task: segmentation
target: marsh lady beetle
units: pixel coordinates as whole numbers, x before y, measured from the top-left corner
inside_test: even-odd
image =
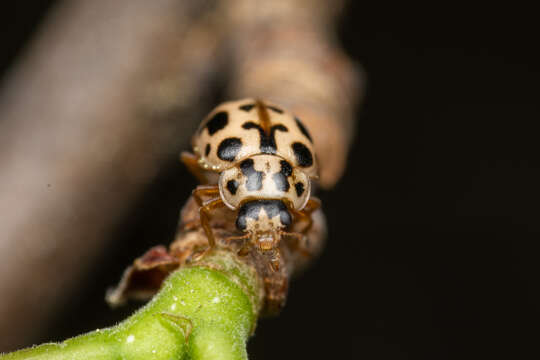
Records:
[[[260,252],[270,252],[270,264],[275,271],[279,263],[279,253],[278,248],[281,238],[293,239],[299,247],[312,224],[311,213],[320,207],[320,200],[311,197],[311,180],[317,177],[318,170],[311,136],[306,128],[298,118],[281,108],[261,100],[246,99],[224,103],[214,109],[201,124],[192,140],[193,153],[182,152],[181,158],[187,167],[204,185],[199,185],[192,193],[199,206],[200,219],[211,248],[216,245],[210,224],[211,212],[216,209],[226,207],[236,212],[236,228],[244,234],[230,239],[245,241],[240,253],[246,253],[253,244]],[[300,232],[288,232],[296,223],[304,221],[305,225]]]

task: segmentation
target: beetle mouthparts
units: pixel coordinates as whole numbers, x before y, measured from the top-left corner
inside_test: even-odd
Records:
[[[270,234],[262,234],[258,236],[257,237],[257,242],[261,251],[269,251],[273,249],[275,241],[274,237]]]

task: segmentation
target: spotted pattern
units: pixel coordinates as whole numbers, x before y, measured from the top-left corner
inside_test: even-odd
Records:
[[[235,159],[242,146],[242,141],[238,138],[226,138],[219,144],[217,152],[219,158],[224,161],[233,162]]]
[[[277,189],[283,192],[288,192],[290,188],[290,184],[288,178],[288,177],[292,175],[293,170],[291,165],[285,160],[281,160],[280,163],[281,167],[280,172],[273,174],[272,178],[275,184]]]
[[[262,181],[265,174],[261,171],[257,171],[254,167],[254,163],[253,159],[246,159],[240,164],[240,168],[242,172],[246,177],[246,189],[249,191],[257,191],[262,189]]]
[[[210,136],[214,135],[216,133],[226,127],[228,123],[228,113],[224,111],[219,111],[221,112],[216,113],[206,124],[201,130],[201,131],[205,129],[204,128],[208,129],[208,132]]]
[[[280,162],[281,168],[281,172],[284,176],[288,177],[292,175],[293,171],[293,169],[290,163],[285,160],[281,160]]]
[[[304,125],[303,124],[298,117],[295,117],[295,121],[299,129],[304,136],[312,143],[313,143],[312,137],[311,136]]]
[[[255,104],[246,104],[239,107],[239,109],[243,111],[248,112],[250,111],[254,108]]]
[[[305,190],[304,188],[304,184],[300,182],[299,182],[295,184],[295,188],[297,196],[299,197],[303,194]]]
[[[267,105],[266,107],[279,114],[283,114],[283,110],[277,107],[271,105]]]
[[[272,177],[277,189],[283,192],[288,192],[290,187],[290,185],[286,177],[281,173],[275,173]]]
[[[308,167],[312,166],[313,162],[313,157],[310,151],[304,144],[299,142],[296,142],[291,145],[298,165],[302,167]]]
[[[285,132],[288,132],[288,128],[281,124],[274,125],[270,129],[270,134],[266,134],[266,133],[261,126],[255,123],[250,121],[243,124],[242,127],[247,130],[252,129],[256,129],[259,131],[260,139],[260,149],[261,153],[268,154],[275,154],[277,150],[276,143],[275,134],[277,130]]]
[[[237,181],[233,179],[234,180],[229,180],[226,185],[229,192],[233,195],[235,195],[237,191],[239,185]]]
[[[316,177],[318,172],[318,168],[311,136],[304,124],[292,114],[282,107],[269,103],[252,99],[244,99],[236,101],[228,102],[217,107],[206,120],[192,140],[193,149],[198,158],[200,166],[204,169],[220,173],[243,160],[258,154],[276,155],[288,161],[294,168],[298,168],[311,178]],[[272,182],[271,187],[276,190],[271,177],[277,170],[273,169],[268,175],[268,180]],[[288,180],[292,189],[298,180],[294,181]],[[292,196],[294,191],[289,190]],[[225,182],[223,186],[226,192]]]
[[[243,160],[223,171],[220,175],[218,182],[221,197],[227,207],[233,210],[239,209],[244,202],[256,199],[279,199],[283,201],[288,200],[295,209],[302,209],[309,198],[310,192],[310,183],[309,176],[300,169],[279,156],[264,154],[258,154]],[[236,185],[235,194],[230,190],[233,185]],[[229,183],[234,180],[236,183]],[[300,191],[301,195],[297,195]]]

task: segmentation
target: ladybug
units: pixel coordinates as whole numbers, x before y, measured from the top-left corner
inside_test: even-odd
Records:
[[[279,107],[261,100],[244,99],[221,104],[204,119],[192,140],[193,153],[182,152],[181,159],[187,167],[202,183],[192,193],[199,206],[200,219],[211,248],[215,246],[215,239],[210,226],[211,214],[213,210],[226,207],[236,212],[236,228],[244,234],[231,239],[245,241],[240,253],[247,253],[250,246],[255,246],[259,251],[270,253],[270,265],[274,271],[279,268],[279,242],[284,237],[294,240],[298,248],[312,225],[311,213],[320,207],[320,201],[311,196],[311,181],[317,178],[318,169],[315,156],[312,138],[300,119]],[[300,232],[289,232],[300,221],[307,223]]]

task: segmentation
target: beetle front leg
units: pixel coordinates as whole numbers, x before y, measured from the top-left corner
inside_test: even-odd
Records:
[[[194,199],[200,207],[202,207],[204,202],[203,197],[209,197],[213,199],[214,198],[218,196],[219,196],[219,189],[218,185],[199,185],[192,191],[192,195]]]
[[[240,256],[244,256],[248,254],[250,249],[251,249],[252,244],[249,242],[250,234],[248,233],[245,234],[240,236],[232,236],[225,239],[225,241],[229,244],[233,242],[242,242],[242,245],[237,253]]]
[[[200,207],[199,211],[201,223],[207,237],[210,247],[212,248],[216,246],[216,241],[212,229],[210,225],[211,216],[211,212],[214,210],[225,206],[221,198],[215,198],[205,203]]]
[[[306,221],[306,225],[300,232],[305,235],[311,228],[313,224],[312,213],[321,207],[321,201],[317,198],[313,197],[309,199],[305,207],[301,210],[296,210],[291,202],[289,202],[286,204],[289,210],[295,217],[294,222],[296,223],[302,221]]]

